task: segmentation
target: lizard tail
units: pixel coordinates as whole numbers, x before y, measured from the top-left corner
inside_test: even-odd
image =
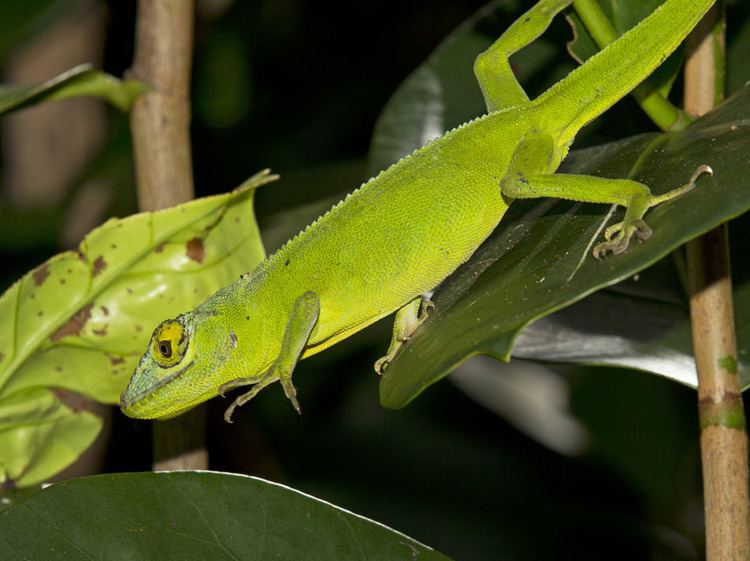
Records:
[[[713,4],[715,0],[667,0],[650,15],[538,97],[531,103],[546,115],[556,117],[551,121],[560,123],[558,132],[563,143],[571,143],[578,130],[608,109],[645,79],[674,51]]]

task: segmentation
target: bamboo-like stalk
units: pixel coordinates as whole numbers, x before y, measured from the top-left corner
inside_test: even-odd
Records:
[[[724,225],[687,244],[688,273],[693,344],[697,368],[701,451],[703,468],[707,561],[750,561],[750,520],[748,505],[748,443],[737,366],[727,229]],[[687,39],[688,56],[685,69],[685,92],[684,109],[695,116],[708,112],[723,95],[723,21],[720,10],[716,5]]]
[[[131,111],[131,126],[135,158],[139,205],[142,210],[153,211],[176,205],[194,198],[189,131],[190,115],[189,95],[192,55],[194,5],[192,0],[139,0],[138,7],[134,63],[130,71],[131,76],[148,84],[153,90],[137,99]],[[179,469],[205,469],[207,465],[207,453],[205,449],[205,413],[202,407],[171,421],[154,423],[154,470]]]

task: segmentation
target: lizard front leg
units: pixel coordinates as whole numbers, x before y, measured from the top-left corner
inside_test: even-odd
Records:
[[[313,292],[306,292],[295,300],[292,311],[286,326],[279,354],[271,366],[259,376],[235,379],[222,385],[218,390],[221,395],[232,388],[248,385],[253,385],[252,389],[236,398],[226,411],[224,417],[226,422],[231,423],[231,416],[236,407],[244,405],[265,387],[278,380],[281,384],[287,397],[297,412],[301,414],[301,409],[296,396],[296,390],[292,382],[292,376],[293,370],[309,339],[311,333],[318,319],[320,310],[320,301],[318,295]]]

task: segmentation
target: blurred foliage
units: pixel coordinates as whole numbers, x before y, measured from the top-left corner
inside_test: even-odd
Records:
[[[0,85],[0,115],[21,109],[36,104],[84,96],[94,96],[104,98],[115,107],[122,111],[128,111],[134,100],[149,89],[146,85],[134,80],[128,80],[122,81],[105,73],[93,69],[92,65],[82,64],[42,83],[34,85]]]
[[[12,0],[0,3],[0,20],[2,27],[2,33],[0,33],[0,65],[5,60],[13,48],[29,38],[39,33],[43,33],[48,26],[73,7],[82,4],[82,0]]]
[[[301,419],[290,410],[280,389],[270,388],[238,414],[231,428],[220,420],[226,403],[217,399],[209,404],[211,466],[216,469],[258,474],[308,492],[403,531],[457,559],[541,559],[565,554],[582,559],[699,559],[702,537],[695,397],[693,391],[659,378],[627,370],[579,367],[550,375],[568,389],[571,409],[588,433],[590,445],[581,457],[567,457],[546,449],[444,382],[398,413],[379,408],[372,363],[387,346],[392,320],[387,320],[300,364],[295,378],[306,415]],[[269,166],[283,175],[284,181],[258,191],[257,216],[270,250],[367,177],[365,159],[373,125],[388,96],[481,1],[417,0],[407,5],[395,0],[362,3],[261,0],[257,2],[226,2],[217,15],[197,19],[192,134],[197,193],[203,195],[228,191],[254,170]],[[4,286],[56,252],[66,207],[23,213],[0,204],[0,251]],[[538,43],[513,57],[513,64],[532,97],[575,67],[561,46],[571,37],[567,24],[559,19]],[[107,177],[116,195],[110,213],[122,216],[134,212],[131,159],[124,119],[111,111],[109,142],[86,175]],[[0,6],[0,34],[9,46],[0,49],[2,56],[21,38],[41,32],[63,2],[9,0]],[[148,424],[115,416],[107,469],[114,471],[149,469]],[[590,146],[655,129],[628,98],[581,132],[575,147]],[[135,3],[110,2],[104,70],[122,76],[131,61]],[[736,0],[729,5],[728,55],[730,92],[738,90],[750,77],[745,62],[750,41],[749,6]],[[491,16],[481,24],[479,41],[487,41],[514,19],[527,2],[499,0],[483,11]],[[682,313],[679,257],[640,275],[643,282],[666,266],[669,292],[655,292]],[[636,293],[644,287],[632,281],[614,288],[609,298]],[[480,95],[465,68],[468,82],[459,85],[456,96]],[[554,396],[566,409],[569,397],[564,393]],[[537,399],[530,386],[518,388]],[[671,96],[679,100],[679,80]]]

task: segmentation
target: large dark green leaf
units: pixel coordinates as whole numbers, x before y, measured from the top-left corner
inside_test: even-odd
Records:
[[[122,111],[127,111],[137,97],[148,90],[146,84],[130,79],[122,81],[108,74],[93,69],[91,65],[85,64],[75,67],[62,73],[55,77],[42,83],[29,86],[21,85],[6,85],[0,86],[0,115],[32,105],[44,102],[84,96],[91,96],[102,97],[114,106]]]
[[[50,388],[64,388],[106,403],[116,403],[150,337],[153,328],[164,319],[189,310],[218,289],[255,267],[265,255],[253,213],[253,189],[275,178],[264,172],[249,180],[243,187],[228,194],[200,199],[170,209],[111,220],[88,234],[77,250],[59,254],[22,277],[0,297],[0,481],[10,478],[19,486],[38,482],[58,471],[84,450],[99,431],[100,422],[94,415],[67,404]]]
[[[33,560],[37,561],[106,559],[111,560],[215,560],[252,561],[313,559],[317,561],[360,560],[376,561],[447,560],[444,556],[404,535],[327,503],[274,483],[244,476],[205,472],[106,475],[80,479],[57,484],[0,513],[0,534],[6,537],[2,548],[4,561]]]
[[[750,89],[745,89],[682,133],[647,135],[591,149],[572,156],[563,171],[610,177],[631,177],[650,185],[657,194],[682,184],[700,164],[711,164],[716,176],[701,178],[698,189],[677,200],[652,209],[645,218],[656,232],[646,244],[633,244],[626,253],[598,262],[591,257],[591,246],[599,239],[606,219],[602,207],[550,200],[515,203],[493,235],[460,270],[441,286],[435,297],[436,310],[386,371],[381,384],[381,403],[391,407],[400,407],[472,354],[484,353],[508,360],[517,333],[532,321],[568,305],[601,288],[628,277],[659,260],[682,243],[750,209],[750,192],[744,187],[750,172]],[[607,324],[615,331],[620,317],[600,308],[598,329]],[[650,363],[663,359],[656,353]],[[639,367],[651,370],[646,360]]]

